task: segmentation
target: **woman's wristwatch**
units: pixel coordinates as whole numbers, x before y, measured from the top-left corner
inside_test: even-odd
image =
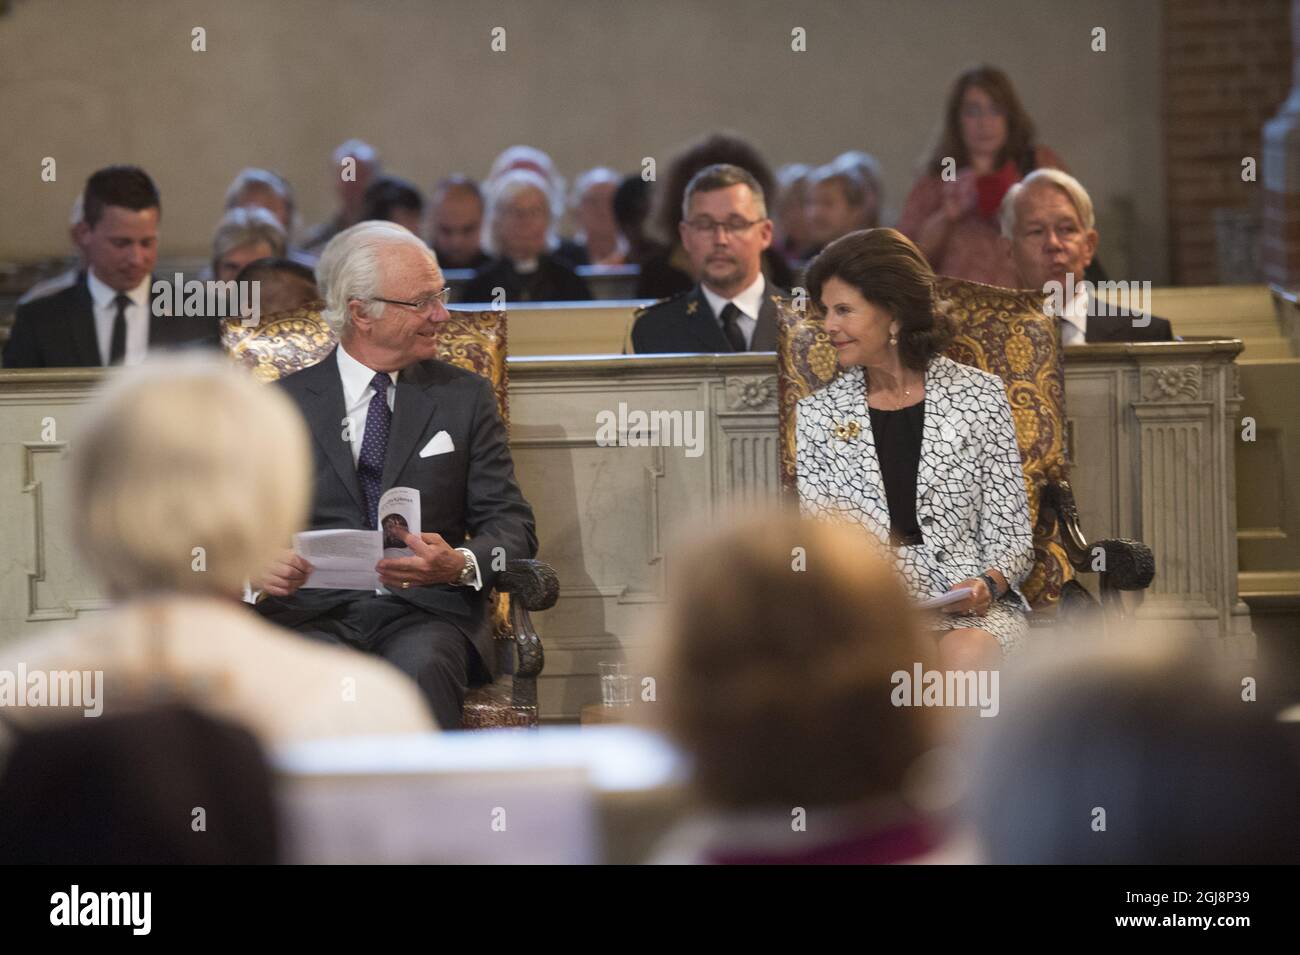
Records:
[[[999,589],[995,579],[992,575],[988,573],[980,574],[980,578],[984,581],[990,593],[991,600],[996,601],[999,597]]]

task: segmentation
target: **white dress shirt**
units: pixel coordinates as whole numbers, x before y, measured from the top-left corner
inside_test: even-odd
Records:
[[[1076,289],[1074,298],[1063,306],[1063,315],[1058,317],[1058,325],[1061,337],[1061,344],[1066,346],[1085,344],[1090,301],[1085,285],[1080,284]]]
[[[721,313],[728,302],[735,304],[741,313],[737,321],[745,340],[747,349],[751,347],[765,290],[765,279],[761,271],[753,283],[733,298],[727,299],[715,293],[702,283],[701,288],[717,322],[722,325]]]
[[[343,391],[346,417],[351,424],[349,437],[354,465],[358,464],[370,402],[376,394],[371,386],[376,371],[353,358],[340,343],[337,349],[337,360]],[[455,549],[464,555],[467,562],[473,569],[473,579],[468,585],[479,591],[482,587],[481,573],[472,550],[462,547]],[[391,412],[394,407],[396,382],[399,372],[389,372],[390,384],[386,390],[385,398]],[[381,592],[389,592],[381,587]]]
[[[144,361],[148,350],[150,313],[149,294],[152,277],[148,275],[137,287],[125,292],[131,303],[125,308],[126,335],[124,365],[137,365]],[[113,327],[117,313],[117,307],[114,301],[118,292],[97,278],[92,267],[87,272],[87,285],[92,299],[94,320],[101,361],[103,365],[108,366],[111,352]]]

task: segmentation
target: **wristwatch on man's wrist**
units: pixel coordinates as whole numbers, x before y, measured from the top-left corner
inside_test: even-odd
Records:
[[[465,557],[465,564],[459,575],[453,583],[457,586],[472,586],[475,582],[477,575],[477,566],[476,559],[472,551],[464,547],[455,549]]]
[[[991,600],[995,600],[999,599],[999,589],[995,579],[990,573],[986,573],[979,576],[984,581],[990,593]]]

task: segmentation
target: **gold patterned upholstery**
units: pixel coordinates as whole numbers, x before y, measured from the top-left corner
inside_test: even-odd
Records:
[[[1064,450],[1064,374],[1054,321],[1043,314],[1043,294],[1005,289],[940,276],[935,290],[936,310],[952,322],[955,337],[947,353],[949,358],[998,375],[1005,383],[1015,425],[1034,530],[1035,565],[1023,586],[1024,595],[1036,611],[1052,613],[1074,571],[1063,545],[1054,509],[1040,507],[1045,487],[1069,477]],[[796,487],[795,429],[797,401],[828,383],[838,372],[837,358],[818,315],[801,316],[784,308],[779,315],[778,365],[781,473],[784,490],[793,495]]]
[[[946,356],[1003,378],[1021,451],[1036,560],[1021,590],[1035,611],[1051,611],[1059,601],[1064,584],[1075,575],[1062,541],[1054,509],[1040,507],[1047,485],[1068,479],[1065,442],[1064,370],[1055,320],[1044,314],[1044,294],[1031,290],[1011,290],[940,276],[936,285],[936,310],[948,317],[955,334]]]
[[[267,383],[322,361],[337,344],[337,337],[321,317],[319,301],[295,310],[264,316],[257,326],[246,326],[237,318],[224,319],[220,330],[224,352]],[[505,310],[453,311],[437,333],[438,358],[487,378],[492,385],[504,425],[509,433],[507,342],[507,318]],[[530,675],[533,687],[512,689],[509,676],[500,683],[470,691],[464,703],[464,727],[536,726],[539,717],[535,700],[535,675]],[[541,650],[522,599],[512,608],[512,594],[498,588],[491,596],[493,631],[504,658],[518,645],[520,652],[530,654],[528,669],[541,670]]]
[[[335,333],[320,319],[321,302],[313,302],[299,308],[264,316],[257,325],[245,326],[239,317],[224,318],[219,325],[222,349],[234,360],[250,370],[255,377],[264,382],[270,382],[316,364],[331,352],[337,343]]]

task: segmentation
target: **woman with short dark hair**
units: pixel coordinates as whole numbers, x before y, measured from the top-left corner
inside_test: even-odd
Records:
[[[1024,639],[1028,605],[1017,589],[1032,567],[1033,555],[1027,496],[1013,422],[1002,379],[942,356],[951,334],[946,321],[933,307],[934,274],[919,248],[892,228],[854,232],[830,244],[807,268],[809,297],[824,314],[825,327],[842,372],[824,388],[799,402],[796,428],[798,493],[805,513],[855,520],[893,548],[897,565],[914,597],[921,599],[968,587],[972,593],[947,607],[936,623],[941,661],[954,670],[996,666],[1002,655]]]

